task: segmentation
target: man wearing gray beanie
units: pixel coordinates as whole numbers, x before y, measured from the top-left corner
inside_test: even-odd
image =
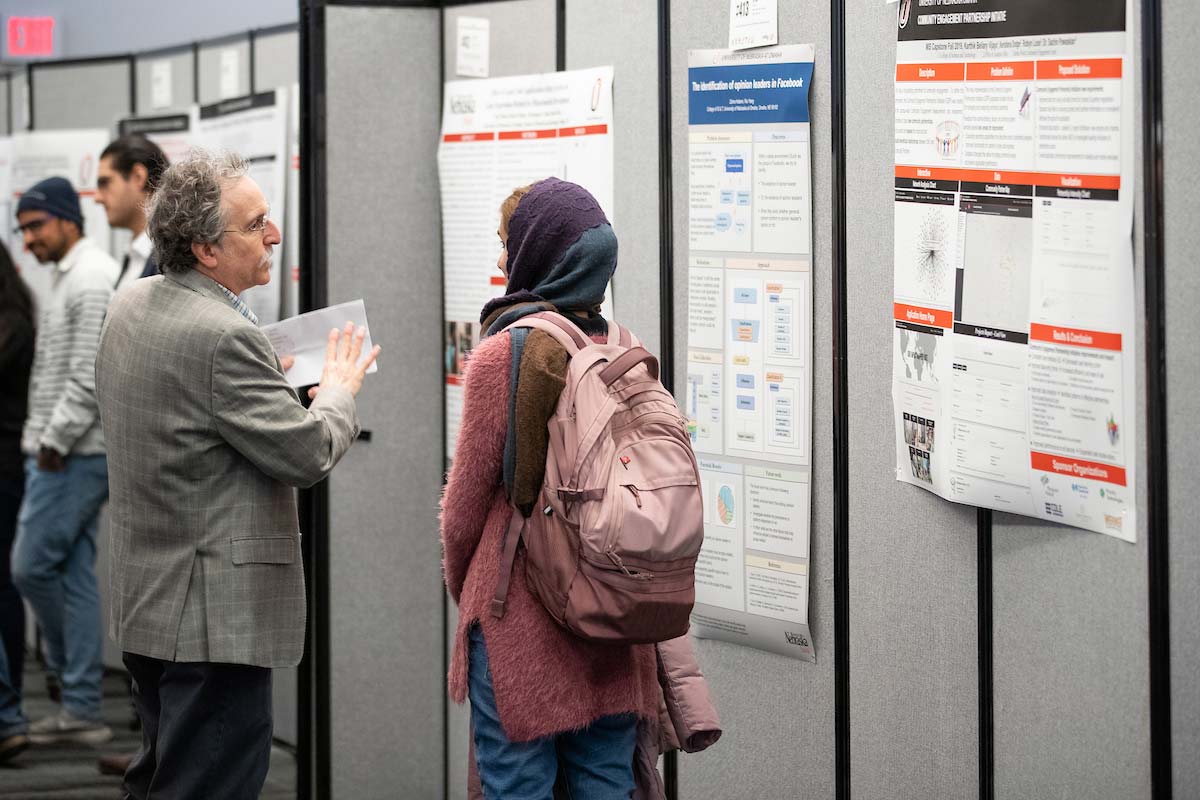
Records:
[[[49,292],[39,299],[39,313],[27,419],[22,433],[22,449],[26,456],[26,485],[12,557],[13,581],[34,610],[44,636],[48,668],[58,674],[62,688],[62,711],[28,726],[28,740],[36,745],[65,741],[101,743],[113,735],[101,717],[102,641],[98,587],[94,568],[98,514],[108,495],[107,463],[95,392],[95,356],[102,324],[120,271],[115,261],[99,245],[84,236],[84,222],[77,193],[66,179],[47,178],[24,192],[17,205],[18,230],[23,234],[25,248],[52,271]]]

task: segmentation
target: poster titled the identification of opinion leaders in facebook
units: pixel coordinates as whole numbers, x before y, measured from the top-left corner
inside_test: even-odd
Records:
[[[696,566],[696,600],[692,630],[701,637],[716,638],[815,662],[815,651],[808,623],[813,331],[811,150],[808,100],[815,52],[810,44],[737,51],[693,51],[689,53],[689,236],[687,381],[681,397],[701,471],[705,529],[704,544]]]
[[[446,82],[438,160],[442,205],[444,290],[447,459],[452,460],[462,413],[464,367],[469,353],[480,340],[479,314],[487,301],[504,294],[506,279],[497,266],[500,244],[497,235],[499,207],[515,188],[552,176],[571,181],[589,190],[620,234],[613,206],[613,69],[609,66],[582,70],[482,80],[460,80]]]
[[[1139,353],[1136,339],[1132,242],[1134,65],[1126,0],[973,0],[967,3],[902,0],[899,6],[895,101],[894,411],[897,478],[953,501],[1026,515],[1134,541],[1136,535],[1135,472],[1137,448],[1135,374]]]

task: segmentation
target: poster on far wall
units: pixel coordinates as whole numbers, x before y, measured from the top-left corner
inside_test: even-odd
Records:
[[[197,144],[211,150],[226,150],[238,153],[249,162],[249,176],[258,184],[271,208],[272,218],[278,223],[285,213],[288,114],[288,89],[277,89],[252,95],[225,100],[199,108],[195,139]],[[261,324],[268,324],[280,320],[281,298],[286,290],[282,280],[283,249],[277,245],[272,259],[270,284],[247,289],[241,296],[259,318]]]
[[[21,194],[42,179],[57,176],[67,178],[79,194],[86,235],[102,247],[112,252],[110,230],[104,209],[95,202],[98,156],[111,140],[110,132],[102,129],[24,132],[14,134],[11,140],[10,206],[3,224],[10,252],[19,270],[39,302],[47,296],[50,285],[49,265],[40,265],[33,256],[24,252],[23,235],[14,232],[16,222],[14,213]]]
[[[1134,50],[1129,29],[1133,16],[1126,0],[1061,0],[1049,5],[1017,0],[981,0],[954,13],[937,13],[904,0],[898,8],[895,84],[895,227],[893,333],[893,405],[897,479],[952,501],[1020,514],[1134,541],[1136,534],[1137,399],[1135,384],[1138,361],[1132,234],[1134,187]]]
[[[738,51],[690,51],[688,58],[688,330],[687,381],[680,394],[701,473],[706,537],[696,566],[696,602],[691,628],[699,637],[720,639],[812,662],[816,654],[808,620],[812,433],[813,329],[811,156],[809,94],[814,68],[814,48],[807,44]]]
[[[503,295],[506,281],[497,267],[499,205],[516,188],[551,176],[581,184],[593,194],[612,222],[613,216],[612,67],[600,67],[584,70],[481,80],[450,81],[445,84],[441,139],[438,158],[441,193],[444,291],[447,459],[452,459],[462,410],[462,370],[469,352],[480,341],[479,314],[487,300]],[[605,303],[605,314],[611,315],[611,303]]]
[[[144,136],[162,149],[169,162],[173,163],[186,156],[188,152],[196,144],[197,106],[188,111],[151,116],[140,116],[121,119],[118,123],[117,130],[120,136],[135,134]]]

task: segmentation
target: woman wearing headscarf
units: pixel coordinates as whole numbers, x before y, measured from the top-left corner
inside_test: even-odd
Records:
[[[503,329],[523,316],[545,310],[562,312],[597,341],[603,341],[608,329],[599,309],[617,261],[617,243],[612,228],[595,199],[580,186],[552,178],[515,191],[501,207],[499,268],[508,276],[506,294],[487,303],[481,314],[482,341],[471,354],[465,384],[463,416],[454,461],[441,506],[445,585],[460,608],[448,687],[455,702],[470,697],[475,754],[485,797],[514,800],[550,798],[560,762],[571,796],[593,800],[630,797],[634,789],[633,758],[639,720],[657,719],[660,696],[654,645],[616,645],[588,642],[559,626],[525,585],[523,552],[517,553],[504,616],[499,619],[487,612],[500,572],[502,542],[514,505],[528,515],[540,490],[546,455],[546,424],[555,408],[566,371],[567,352],[542,330]]]

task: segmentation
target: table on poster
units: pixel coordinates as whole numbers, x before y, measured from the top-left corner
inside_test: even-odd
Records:
[[[612,67],[599,67],[582,70],[482,80],[462,80],[446,82],[438,161],[442,206],[444,291],[447,460],[453,457],[462,408],[462,375],[467,356],[480,339],[479,314],[486,302],[504,293],[505,279],[497,267],[499,205],[515,188],[552,176],[578,183],[592,193],[609,218],[613,221]],[[611,315],[611,304],[606,302],[605,315]]]
[[[815,52],[809,44],[740,51],[693,51],[689,53],[689,245],[687,382],[681,393],[701,471],[706,538],[696,567],[696,607],[692,618],[694,633],[814,661],[815,651],[808,622],[811,467],[812,338],[811,153],[808,99]]]
[[[893,395],[898,479],[958,502],[1046,519],[1133,541],[1136,533],[1135,468],[1137,449],[1135,375],[1137,360],[1131,232],[1133,196],[1133,88],[1127,0],[1061,0],[1050,7],[1014,0],[982,0],[959,13],[937,13],[903,1],[899,9],[895,99],[895,202]]]

